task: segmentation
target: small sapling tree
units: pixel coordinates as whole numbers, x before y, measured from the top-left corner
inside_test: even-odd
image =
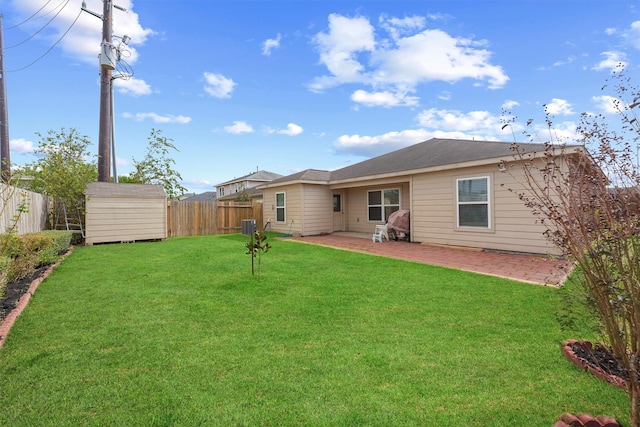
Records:
[[[133,160],[135,171],[131,173],[129,177],[126,181],[133,183],[162,185],[168,198],[171,199],[176,199],[185,193],[188,190],[179,183],[182,179],[181,175],[174,167],[176,162],[170,155],[170,151],[178,151],[172,139],[163,136],[161,130],[152,129],[148,141],[147,151],[144,159],[140,161]]]
[[[252,234],[251,239],[245,246],[248,250],[247,254],[250,254],[252,257],[252,274],[255,274],[254,269],[254,261],[257,257],[258,265],[258,280],[260,280],[261,264],[261,258],[262,254],[267,253],[271,249],[271,245],[267,242],[268,238],[265,232],[260,230],[257,230]]]

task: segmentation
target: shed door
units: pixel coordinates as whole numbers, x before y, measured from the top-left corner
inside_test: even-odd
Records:
[[[343,195],[342,191],[337,193],[333,193],[333,231],[344,231],[345,229],[344,210]]]

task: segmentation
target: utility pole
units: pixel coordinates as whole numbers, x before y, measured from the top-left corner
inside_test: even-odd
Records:
[[[98,182],[110,182],[110,163],[111,121],[111,115],[112,111],[111,100],[112,71],[115,67],[115,59],[112,65],[109,59],[113,53],[112,34],[112,0],[103,0],[103,17],[102,40],[100,58],[100,109],[98,159]]]
[[[112,72],[115,68],[120,55],[119,47],[114,46],[112,42],[112,15],[114,7],[126,12],[124,8],[113,4],[112,0],[103,0],[103,14],[101,15],[86,8],[86,1],[82,2],[81,10],[86,12],[102,20],[103,24],[102,31],[102,40],[99,58],[100,68],[100,112],[98,146],[98,182],[110,182],[111,147],[113,146],[114,179],[117,183],[117,177],[115,165],[115,148],[113,119],[114,115],[113,104],[113,81]],[[129,37],[124,35],[122,43],[127,44]]]
[[[8,124],[8,111],[6,91],[6,77],[4,65],[4,57],[2,21],[3,15],[0,13],[0,163],[0,182],[9,183],[11,175],[10,149]]]

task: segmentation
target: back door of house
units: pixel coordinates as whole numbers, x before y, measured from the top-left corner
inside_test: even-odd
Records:
[[[345,231],[345,224],[344,201],[344,196],[342,192],[333,192],[333,231]]]

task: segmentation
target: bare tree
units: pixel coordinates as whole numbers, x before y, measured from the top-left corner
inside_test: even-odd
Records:
[[[522,177],[521,188],[513,190],[546,228],[546,235],[581,271],[585,291],[603,328],[603,340],[608,344],[628,375],[627,386],[630,398],[632,427],[640,427],[640,383],[638,379],[640,356],[640,179],[638,160],[638,143],[640,139],[640,127],[634,110],[640,103],[640,91],[632,85],[623,68],[619,67],[609,82],[616,95],[613,102],[620,123],[612,123],[610,117],[583,113],[578,128],[578,145],[568,145],[561,141],[548,141],[545,151],[534,155],[525,152],[520,144],[514,143],[515,162],[509,164],[510,169]],[[547,112],[546,120],[549,130],[553,129],[553,119]],[[524,134],[532,140],[532,134],[525,129]]]

